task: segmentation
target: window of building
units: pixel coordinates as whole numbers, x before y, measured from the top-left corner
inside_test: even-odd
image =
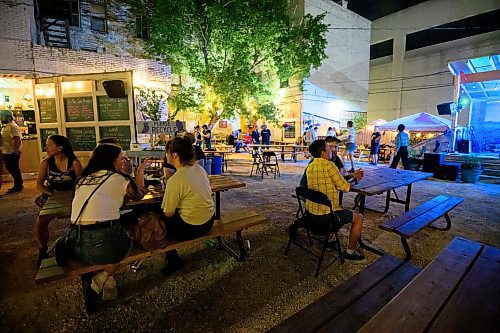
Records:
[[[393,39],[392,39],[378,43],[370,45],[370,60],[376,59],[381,57],[388,56],[393,54]]]
[[[70,26],[74,26],[79,27],[80,25],[80,11],[79,0],[68,0],[69,12],[68,22]]]
[[[95,1],[93,2],[92,2],[90,7],[91,25],[91,29],[95,31],[106,33],[107,32],[106,11],[106,3],[103,1]]]
[[[140,16],[136,17],[136,35],[138,38],[142,38],[145,39],[149,38],[149,30],[148,23],[145,16]]]

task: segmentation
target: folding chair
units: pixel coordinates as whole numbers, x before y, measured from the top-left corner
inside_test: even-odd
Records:
[[[276,178],[276,175],[280,176],[279,166],[278,161],[278,159],[275,152],[265,151],[262,154],[262,165],[261,174],[263,179],[264,171],[268,176],[268,170],[272,173],[274,174],[274,178]]]
[[[255,169],[256,174],[262,173],[262,159],[260,155],[257,150],[252,150],[252,156],[253,160],[252,165],[251,172],[250,176],[254,175],[253,174],[254,167],[256,167],[256,171]]]
[[[320,192],[301,187],[297,187],[296,192],[299,208],[296,214],[296,218],[294,222],[290,227],[289,234],[289,240],[285,251],[285,255],[288,255],[290,247],[292,243],[296,245],[311,254],[319,260],[315,274],[316,278],[319,274],[320,270],[326,251],[330,237],[334,234],[336,242],[335,250],[338,251],[340,262],[343,263],[344,261],[343,255],[339,239],[338,232],[342,226],[336,214],[334,214],[330,200],[326,195]],[[318,233],[310,230],[310,223],[312,216],[305,211],[303,204],[307,200],[329,207],[331,220],[327,233]],[[296,239],[298,228],[305,228],[309,242],[309,245],[312,245],[312,238],[321,242],[321,251],[319,255],[312,250],[304,246],[301,242]]]

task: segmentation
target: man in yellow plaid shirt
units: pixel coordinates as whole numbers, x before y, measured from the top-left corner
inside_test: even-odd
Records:
[[[331,161],[332,153],[329,147],[324,140],[316,140],[309,146],[309,151],[314,158],[312,162],[308,165],[306,172],[308,188],[325,194],[330,199],[334,213],[340,222],[339,228],[343,225],[352,222],[347,249],[344,253],[345,260],[362,261],[366,258],[354,249],[360,238],[362,229],[363,217],[360,213],[344,209],[339,204],[339,191],[348,192],[350,189],[350,185],[340,173],[337,167]],[[330,214],[330,209],[326,206],[315,203],[307,200],[305,204],[306,211],[311,217],[311,229],[318,231],[328,232],[330,224],[334,222]],[[353,174],[355,180],[360,180],[362,177],[361,169]]]

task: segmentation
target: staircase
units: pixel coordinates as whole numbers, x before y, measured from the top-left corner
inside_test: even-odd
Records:
[[[62,48],[71,48],[68,19],[60,19],[48,17],[42,17],[40,21],[40,26],[43,33],[45,44],[47,46],[52,46]]]
[[[476,156],[480,159],[484,169],[480,177],[480,181],[496,184],[500,184],[500,158],[492,156]],[[451,155],[446,153],[445,157],[445,161],[450,162],[455,162],[459,163],[464,162],[468,155],[464,154],[455,154]]]

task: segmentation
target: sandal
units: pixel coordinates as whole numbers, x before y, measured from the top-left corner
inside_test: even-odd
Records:
[[[115,280],[113,276],[109,276],[106,281],[103,287],[102,292],[102,300],[113,300],[117,298],[117,285]]]
[[[93,290],[98,294],[100,294],[103,289],[104,286],[108,279],[108,275],[106,271],[102,271],[94,276],[92,279],[91,286],[92,290]]]

